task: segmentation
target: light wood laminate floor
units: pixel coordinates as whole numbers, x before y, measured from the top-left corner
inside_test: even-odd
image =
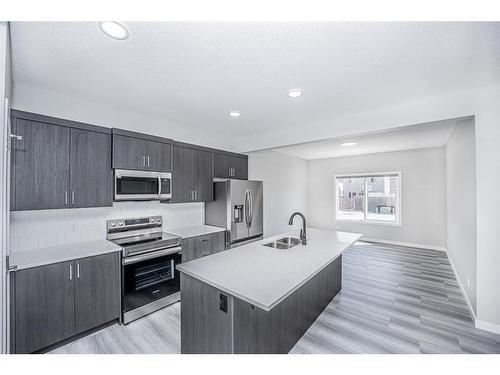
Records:
[[[358,242],[345,251],[343,258],[343,287],[341,292],[329,305],[289,353],[496,353],[500,353],[500,336],[475,328],[445,252],[362,242]],[[125,326],[115,325],[57,349],[50,353],[180,353],[180,304],[178,303]]]

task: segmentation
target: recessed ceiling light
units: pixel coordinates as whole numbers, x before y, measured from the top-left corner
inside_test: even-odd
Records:
[[[115,39],[122,40],[127,39],[129,35],[127,29],[121,24],[115,21],[105,21],[100,23],[100,27],[102,32],[108,36]]]
[[[237,118],[241,117],[241,113],[238,111],[231,111],[230,113],[229,111],[229,116],[233,118]]]
[[[350,146],[354,146],[358,144],[357,142],[343,142],[345,143],[341,143],[341,146],[349,147]]]
[[[288,92],[288,96],[291,98],[297,98],[301,96],[302,96],[303,92],[301,89],[290,89]]]

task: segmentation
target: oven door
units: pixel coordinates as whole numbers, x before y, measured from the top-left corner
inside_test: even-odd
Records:
[[[159,177],[159,173],[155,172],[140,171],[118,170],[115,170],[115,192],[114,201],[132,200],[155,200],[160,199],[161,187],[161,180]]]
[[[132,258],[123,258],[122,274],[123,282],[123,309],[124,313],[180,291],[180,275],[175,266],[181,262],[182,253],[179,251],[173,254],[161,255],[155,258],[153,253],[135,257],[136,259],[145,258],[145,260],[129,262],[126,260]],[[162,251],[156,252],[162,254]]]

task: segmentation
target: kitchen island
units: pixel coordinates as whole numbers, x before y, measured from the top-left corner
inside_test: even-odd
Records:
[[[296,230],[213,255],[178,265],[177,269],[181,272],[181,353],[287,353],[295,344],[340,290],[342,281],[342,252],[360,238],[362,234],[307,228],[308,238],[307,245],[297,245],[288,249],[278,249],[263,245],[285,237],[299,237]]]

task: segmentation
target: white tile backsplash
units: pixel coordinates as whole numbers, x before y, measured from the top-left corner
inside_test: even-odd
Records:
[[[102,239],[106,239],[106,220],[154,215],[163,215],[164,229],[195,225],[200,225],[204,223],[204,203],[168,204],[163,204],[155,201],[147,202],[115,202],[113,207],[97,208],[70,209],[28,211],[19,211],[11,212],[11,219],[10,230],[11,236],[10,243],[12,252],[58,245]]]

